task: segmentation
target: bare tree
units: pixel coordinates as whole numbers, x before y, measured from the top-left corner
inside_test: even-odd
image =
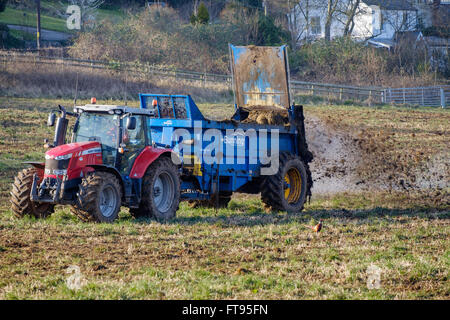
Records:
[[[332,33],[331,31],[333,24],[337,22],[342,24],[343,7],[347,6],[348,0],[301,0],[299,3],[297,0],[297,5],[292,9],[288,19],[289,28],[293,34],[293,42],[297,43],[301,39],[308,40],[312,38],[317,38],[317,35],[323,34],[321,30],[324,30],[324,36],[327,41],[331,40]],[[313,28],[317,28],[321,31],[314,31]]]
[[[411,10],[411,11],[406,10],[402,11],[396,10],[397,11],[389,10],[382,10],[381,8],[382,22],[383,23],[391,26],[395,32],[406,31],[414,30],[417,23],[417,19],[416,12]]]
[[[299,2],[295,1],[289,2],[289,9],[290,13],[288,15],[288,27],[291,32],[291,36],[292,46],[295,47],[301,38],[308,32],[309,26],[309,0],[303,0]],[[294,4],[292,8],[290,7],[291,3]],[[302,20],[305,23],[301,23]]]
[[[359,12],[359,8],[361,1],[362,0],[355,0],[350,2],[347,8],[347,9],[344,13],[346,20],[345,22],[343,35],[346,36],[350,36],[352,33],[353,29],[355,25],[355,18]]]
[[[326,41],[330,41],[331,37],[331,27],[332,23],[335,18],[336,14],[339,12],[338,9],[338,5],[340,4],[341,0],[328,0],[327,3],[327,11],[325,23],[325,39]]]

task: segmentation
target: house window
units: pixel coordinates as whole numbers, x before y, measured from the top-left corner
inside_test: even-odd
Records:
[[[402,23],[403,29],[407,30],[408,28],[408,13],[407,11],[403,11],[403,19]]]
[[[311,28],[311,33],[314,35],[320,34],[321,32],[320,17],[318,16],[314,17],[311,17],[311,24],[310,22]]]

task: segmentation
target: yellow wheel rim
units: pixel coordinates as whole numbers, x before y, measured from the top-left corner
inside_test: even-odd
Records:
[[[294,203],[298,201],[300,199],[302,182],[301,176],[299,170],[296,168],[290,168],[285,175],[284,178],[285,185],[284,190],[284,194],[285,198],[288,202],[289,203]]]

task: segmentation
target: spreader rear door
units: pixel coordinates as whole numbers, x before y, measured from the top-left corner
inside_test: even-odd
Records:
[[[264,106],[288,108],[290,106],[289,75],[288,60],[286,46],[276,47],[244,46],[234,46],[230,44],[230,56],[234,90],[235,102],[238,107],[245,107],[249,109],[253,107]]]

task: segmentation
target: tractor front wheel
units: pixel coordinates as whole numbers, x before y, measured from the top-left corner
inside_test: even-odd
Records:
[[[95,172],[84,177],[79,187],[79,191],[77,194],[77,204],[73,206],[71,212],[84,221],[90,221],[111,223],[117,218],[121,207],[122,189],[119,181],[114,174],[106,172]]]
[[[38,170],[35,168],[28,168],[19,172],[14,181],[12,185],[12,191],[10,192],[11,198],[10,197],[11,207],[12,211],[14,212],[16,216],[21,218],[27,215],[33,216],[37,218],[46,218],[54,212],[54,204],[46,203],[40,203],[31,201],[30,197],[32,186],[34,174],[38,174]]]

